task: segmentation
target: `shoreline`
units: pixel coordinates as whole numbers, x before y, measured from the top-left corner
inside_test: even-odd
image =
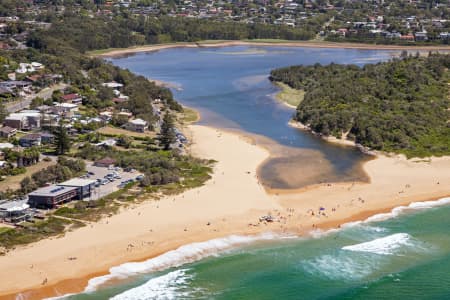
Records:
[[[378,156],[378,152],[366,147],[353,141],[346,139],[339,139],[333,136],[325,136],[314,131],[308,126],[298,121],[291,119],[288,123],[289,126],[302,130],[319,137],[325,141],[334,144],[347,147],[351,147],[356,148],[366,155],[368,155],[376,157]]]
[[[89,53],[89,55],[94,57],[113,58],[136,53],[157,51],[165,49],[178,48],[212,48],[234,46],[272,46],[293,47],[316,48],[358,49],[361,50],[400,50],[423,51],[450,51],[450,46],[442,45],[418,46],[384,45],[343,42],[344,43],[330,42],[304,41],[279,41],[267,42],[255,40],[253,41],[249,41],[229,40],[231,41],[207,42],[183,42],[164,44],[156,44],[140,46],[134,46],[129,48],[107,49]]]
[[[82,291],[90,278],[107,274],[110,267],[133,261],[142,261],[187,244],[236,234],[245,235],[254,235],[266,232],[285,233],[307,236],[314,230],[329,230],[350,222],[359,221],[375,214],[384,213],[396,207],[416,202],[442,198],[450,195],[446,188],[450,182],[450,157],[433,158],[428,162],[419,162],[406,159],[400,156],[388,157],[380,155],[365,164],[364,168],[371,179],[370,183],[350,183],[324,184],[286,194],[274,195],[266,191],[256,177],[256,169],[269,155],[268,151],[251,143],[248,137],[205,126],[192,125],[187,128],[194,137],[192,152],[197,156],[218,160],[212,178],[202,187],[187,191],[177,196],[168,196],[158,201],[148,201],[124,210],[118,214],[87,227],[66,233],[65,237],[48,239],[13,250],[0,258],[0,274],[9,274],[0,278],[0,299],[14,299],[18,292],[26,290],[25,294],[34,299]],[[258,223],[259,217],[269,213],[284,219],[284,223]],[[317,213],[317,207],[325,207],[327,215],[323,216]],[[41,278],[48,278],[48,283],[43,287]],[[96,258],[97,254],[104,258],[100,263]],[[295,218],[288,210],[295,209]],[[127,249],[129,244],[134,244],[132,250]],[[58,249],[57,253],[51,253],[50,249]],[[77,260],[67,260],[74,255]]]

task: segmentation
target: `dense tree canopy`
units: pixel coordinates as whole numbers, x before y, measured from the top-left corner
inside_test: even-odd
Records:
[[[193,42],[203,40],[217,40],[222,39],[229,40],[273,38],[293,40],[304,40],[311,39],[316,33],[299,28],[261,24],[248,24],[233,22],[218,22],[198,19],[180,18],[175,18],[163,16],[156,18],[152,17],[148,18],[131,16],[126,14],[114,18],[100,17],[93,18],[67,13],[64,17],[54,22],[50,30],[36,32],[30,40],[30,45],[39,48],[51,49],[56,42],[62,42],[65,47],[71,47],[83,52],[91,50],[110,48],[122,48],[136,45],[173,42]]]
[[[373,149],[388,151],[401,152],[411,156],[446,155],[450,154],[450,130],[449,121],[450,117],[448,93],[448,67],[450,67],[450,55],[432,55],[428,57],[405,57],[387,62],[367,65],[361,68],[354,65],[340,65],[334,64],[323,66],[318,64],[311,66],[295,66],[274,70],[271,74],[271,80],[283,82],[294,88],[306,90],[305,97],[298,107],[295,119],[309,126],[313,131],[325,135],[332,135],[339,138],[346,133],[347,137]]]

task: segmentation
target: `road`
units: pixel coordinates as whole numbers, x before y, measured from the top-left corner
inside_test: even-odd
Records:
[[[37,93],[32,95],[26,96],[22,100],[11,103],[6,104],[6,107],[9,113],[13,113],[21,110],[30,106],[32,100],[37,97],[40,97],[44,99],[48,99],[52,97],[53,92],[57,90],[61,90],[67,87],[67,84],[61,83],[60,83],[47,88],[45,88]]]

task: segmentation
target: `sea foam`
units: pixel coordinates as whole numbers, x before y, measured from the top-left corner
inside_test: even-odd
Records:
[[[343,250],[362,252],[368,252],[383,255],[391,255],[395,253],[399,249],[404,246],[412,246],[410,234],[404,233],[397,233],[388,236],[379,238],[366,242],[342,247]]]
[[[417,211],[436,207],[450,204],[450,197],[445,197],[447,198],[442,198],[437,200],[420,202],[413,202],[406,206],[401,206],[393,208],[391,212],[387,213],[377,214],[366,219],[363,223],[374,222],[378,222],[397,217],[400,215],[409,211]]]
[[[244,236],[234,235],[223,238],[218,238],[203,242],[194,243],[182,246],[175,250],[169,251],[161,255],[142,262],[135,262],[125,263],[121,265],[110,268],[110,273],[106,275],[90,279],[84,292],[93,292],[100,286],[111,280],[117,279],[121,279],[140,274],[164,270],[173,267],[177,267],[189,263],[200,260],[204,258],[216,255],[221,252],[240,246],[249,244],[258,241],[270,240],[281,237],[271,233],[266,233],[254,236]]]
[[[144,284],[140,286],[133,288],[111,298],[111,300],[133,300],[137,299],[144,300],[153,300],[162,299],[166,300],[179,299],[185,299],[194,292],[188,287],[188,282],[192,279],[192,275],[187,274],[187,269],[180,269],[158,277],[151,279]]]

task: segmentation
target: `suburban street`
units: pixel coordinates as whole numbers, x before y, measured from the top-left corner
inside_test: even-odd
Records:
[[[40,97],[44,99],[48,99],[52,96],[53,92],[57,90],[61,90],[67,87],[67,84],[66,84],[60,83],[62,84],[57,84],[47,88],[45,88],[39,92],[35,94],[25,96],[23,100],[18,101],[6,104],[6,107],[9,113],[13,113],[21,110],[26,108],[30,106],[32,100],[37,97]]]

